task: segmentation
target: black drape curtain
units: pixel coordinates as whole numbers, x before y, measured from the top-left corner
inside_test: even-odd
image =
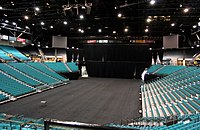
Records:
[[[163,57],[164,51],[163,50],[159,50],[158,53],[159,59],[162,64],[163,61]]]
[[[140,76],[144,69],[150,65],[151,63],[152,54],[149,50],[149,45],[143,45],[117,44],[85,44],[84,47],[85,56],[86,62],[86,66],[88,73],[89,77],[104,77],[125,78],[131,78],[136,77],[140,78]]]
[[[153,51],[152,54],[153,52],[153,56],[154,64],[158,63],[157,62],[157,51]]]

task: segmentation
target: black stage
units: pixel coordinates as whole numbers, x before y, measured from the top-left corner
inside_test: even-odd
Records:
[[[100,124],[113,123],[120,123],[120,119],[131,119],[141,116],[138,112],[141,107],[139,99],[139,87],[141,83],[141,80],[129,79],[122,79],[100,78],[89,78],[87,79],[82,79],[71,81],[71,83],[67,85],[56,88],[37,94],[20,99],[14,102],[10,102],[5,104],[0,105],[0,112],[14,115],[18,114],[22,114],[26,117],[37,118],[48,118],[57,119],[63,121],[76,121],[86,123],[95,123]],[[44,100],[48,102],[45,105],[40,103]]]

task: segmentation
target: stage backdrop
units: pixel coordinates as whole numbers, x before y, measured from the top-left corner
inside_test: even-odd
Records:
[[[90,77],[102,77],[123,78],[134,78],[132,77],[140,78],[142,73],[144,69],[150,65],[152,60],[152,55],[150,51],[149,50],[150,46],[145,44],[85,44],[84,47],[86,63],[87,72]]]

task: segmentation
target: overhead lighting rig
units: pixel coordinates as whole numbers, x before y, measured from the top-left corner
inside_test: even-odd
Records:
[[[92,3],[87,3],[87,1],[85,0],[85,3],[83,4],[77,4],[79,3],[75,4],[70,4],[68,0],[68,4],[66,5],[62,5],[64,15],[66,15],[66,11],[70,10],[70,12],[73,8],[76,9],[76,14],[79,15],[79,8],[82,9],[86,9],[86,14],[88,14],[88,16],[91,12]],[[77,2],[76,0],[74,1]]]

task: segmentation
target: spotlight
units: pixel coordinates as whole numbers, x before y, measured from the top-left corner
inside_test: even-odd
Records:
[[[5,23],[9,23],[9,21],[7,20],[5,20]]]
[[[50,26],[51,29],[53,29],[53,26]]]
[[[84,16],[82,15],[80,15],[80,19],[84,19]]]
[[[175,26],[175,23],[172,23],[171,25],[172,27]]]
[[[48,48],[48,46],[45,47]]]
[[[119,12],[117,16],[120,18],[122,17],[122,14],[120,13]]]
[[[14,22],[11,24],[16,25],[16,23]]]
[[[32,26],[36,25],[34,24],[33,22]]]
[[[79,28],[78,30],[80,33],[82,29]]]
[[[145,32],[149,32],[149,29],[145,29]]]
[[[128,29],[126,28],[125,27],[124,32],[128,32]]]
[[[151,19],[149,17],[146,21],[149,23],[150,21],[151,23]]]
[[[81,30],[81,33],[84,33],[84,30]]]
[[[193,25],[193,28],[197,28],[197,25]]]
[[[101,31],[102,33],[102,29],[98,29],[99,34]]]
[[[42,22],[41,21],[41,25],[44,25],[46,23]]]
[[[24,19],[28,20],[30,18],[28,16],[24,16]]]
[[[156,1],[155,0],[151,0],[150,3],[152,5],[154,5]]]
[[[35,7],[35,10],[38,11],[40,10],[39,7]]]
[[[186,8],[183,10],[185,14],[186,13],[189,11],[189,8]]]
[[[65,24],[63,25],[67,25],[67,21],[62,22]]]
[[[2,8],[4,7],[0,6],[0,10],[4,9]]]
[[[116,34],[116,31],[113,31],[113,34]]]
[[[29,29],[29,27],[27,26],[24,27],[27,29]]]
[[[200,22],[198,22],[198,26],[200,26]]]

